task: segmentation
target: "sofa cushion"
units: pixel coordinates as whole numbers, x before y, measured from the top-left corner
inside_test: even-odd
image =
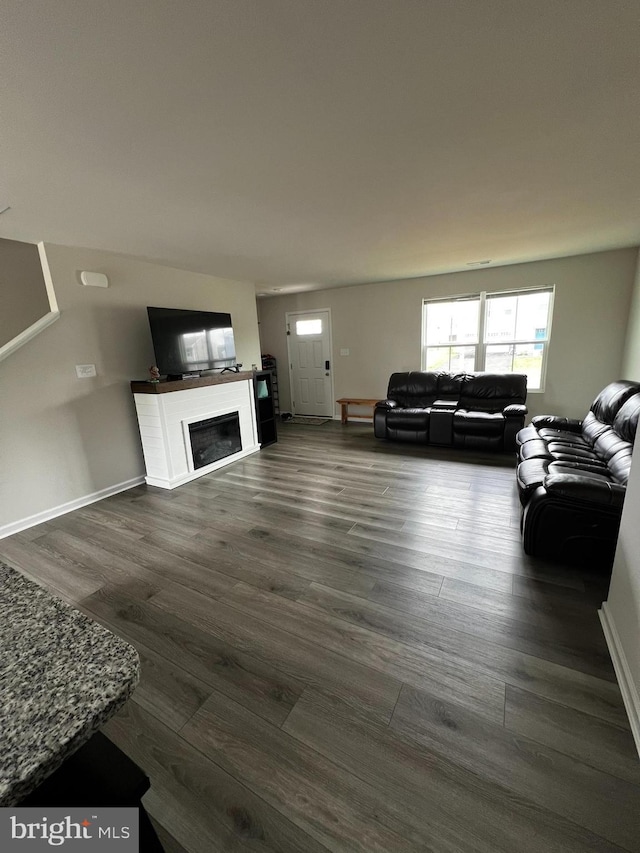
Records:
[[[519,421],[523,421],[524,417],[527,413],[528,410],[525,404],[517,403],[510,403],[503,407],[502,414],[506,417],[519,419]]]
[[[427,408],[410,408],[398,407],[388,411],[387,416],[387,428],[397,430],[411,430],[422,431],[427,430],[429,421],[430,410]]]
[[[454,433],[477,433],[481,435],[501,435],[504,431],[504,416],[500,413],[494,413],[476,410],[469,410],[460,408],[455,411],[453,418],[453,425]]]
[[[531,458],[520,463],[517,467],[516,477],[518,489],[522,503],[526,503],[530,494],[537,488],[542,485],[547,474],[550,462],[549,459],[539,458]]]
[[[476,373],[478,374],[467,374],[462,382],[459,406],[464,409],[491,412],[501,412],[507,406],[514,403],[526,403],[526,376],[517,374]]]
[[[591,449],[594,442],[589,442],[582,436],[578,434],[567,432],[545,429],[540,431],[539,436],[549,444],[550,443],[572,447],[581,447],[587,449]]]
[[[635,439],[640,412],[640,393],[637,393],[628,399],[619,410],[613,422],[613,430],[623,439],[629,442],[633,445]]]
[[[455,401],[459,401],[461,387],[462,383],[466,380],[469,375],[464,373],[452,374],[445,372],[436,373],[437,379],[438,399],[447,399]]]
[[[537,429],[532,425],[530,425],[520,430],[519,430],[516,436],[516,442],[518,445],[522,445],[528,441],[539,438],[539,433]]]
[[[563,498],[568,500],[577,501],[604,507],[614,507],[621,510],[624,500],[625,488],[603,477],[593,479],[581,473],[565,474],[549,474],[545,480],[545,488],[548,494],[555,498]]]
[[[628,481],[632,462],[633,449],[631,445],[626,448],[622,449],[609,460],[607,466],[613,480],[621,484],[626,485]]]
[[[516,481],[522,503],[526,503],[530,494],[536,489],[546,483],[547,476],[560,474],[583,475],[593,480],[602,480],[608,482],[614,481],[605,465],[595,466],[579,463],[551,461],[547,459],[533,458],[520,463],[517,467]]]
[[[570,460],[576,459],[576,461],[583,460],[587,462],[598,461],[604,463],[597,452],[593,449],[579,444],[574,445],[557,442],[547,442],[547,448],[549,453],[554,459],[561,460],[565,459]]]
[[[536,429],[541,430],[544,428],[550,428],[554,430],[570,431],[580,434],[583,420],[551,415],[536,415],[531,419],[531,423]]]
[[[547,442],[540,438],[539,438],[529,440],[522,444],[519,450],[520,459],[524,461],[525,460],[533,458],[546,458],[550,460],[551,456],[548,450]]]
[[[609,424],[598,420],[594,413],[590,411],[585,417],[582,426],[581,435],[588,444],[593,445],[600,435],[604,433],[610,428]]]
[[[411,371],[392,374],[389,381],[387,393],[387,398],[396,401],[401,408],[422,408],[430,406],[438,397],[438,373],[430,372]]]
[[[608,467],[601,461],[591,461],[583,459],[577,460],[565,459],[563,460],[554,460],[549,463],[549,473],[553,470],[561,470],[565,472],[578,473],[582,471],[589,472],[600,475],[610,476]]]
[[[548,475],[560,475],[583,476],[591,480],[597,480],[609,482],[613,481],[611,476],[606,466],[600,467],[595,467],[588,465],[575,464],[559,462],[551,462],[548,467]]]
[[[609,430],[599,437],[594,445],[594,451],[607,465],[618,453],[632,450],[632,444],[622,438],[610,427]]]
[[[610,383],[597,395],[590,408],[591,411],[599,421],[608,424],[612,424],[618,411],[628,398],[638,392],[638,383],[625,380],[621,380]]]

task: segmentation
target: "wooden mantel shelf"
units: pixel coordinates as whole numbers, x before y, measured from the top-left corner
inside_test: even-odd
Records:
[[[242,371],[238,372],[222,373],[180,380],[162,380],[155,382],[140,380],[130,381],[131,391],[136,394],[160,394],[232,382],[253,380],[253,371]]]

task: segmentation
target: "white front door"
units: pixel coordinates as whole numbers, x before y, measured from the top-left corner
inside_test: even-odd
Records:
[[[286,316],[290,374],[290,384],[292,395],[292,410],[294,414],[316,416],[333,417],[334,410],[332,382],[330,313],[327,309],[315,312],[288,312]]]

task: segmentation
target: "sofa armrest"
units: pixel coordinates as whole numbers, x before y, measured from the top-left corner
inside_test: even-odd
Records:
[[[550,495],[604,507],[621,508],[624,502],[626,488],[619,484],[578,474],[549,474],[544,478],[543,486]]]
[[[523,417],[527,414],[528,410],[525,404],[510,404],[503,408],[503,414],[507,417]]]
[[[389,410],[398,407],[397,401],[389,399],[376,402],[375,407],[377,409],[385,409]]]
[[[582,420],[562,417],[551,415],[539,415],[533,417],[531,422],[538,430],[542,428],[548,428],[579,433],[581,432]]]

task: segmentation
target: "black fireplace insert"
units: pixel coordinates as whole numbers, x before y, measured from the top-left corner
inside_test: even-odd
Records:
[[[194,469],[201,468],[241,451],[242,447],[240,432],[239,413],[235,412],[189,424],[189,430]]]

